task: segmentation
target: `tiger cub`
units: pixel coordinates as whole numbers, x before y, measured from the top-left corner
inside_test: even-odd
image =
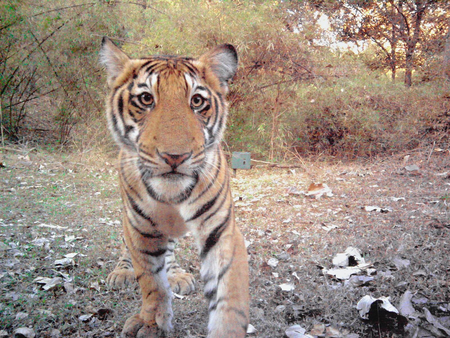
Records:
[[[249,282],[248,259],[243,237],[235,222],[234,211],[229,182],[230,176],[225,157],[220,145],[225,127],[227,115],[226,95],[228,90],[228,82],[236,72],[238,60],[235,48],[230,45],[218,46],[197,59],[177,56],[153,56],[136,59],[130,58],[105,36],[101,49],[101,62],[106,67],[110,92],[107,98],[107,118],[112,135],[120,148],[119,161],[119,180],[124,209],[123,216],[124,247],[118,264],[109,278],[110,284],[123,284],[131,281],[133,272],[141,288],[142,304],[140,312],[128,318],[121,334],[126,337],[154,337],[172,330],[172,290],[183,293],[194,291],[194,279],[174,262],[173,253],[175,239],[189,230],[195,238],[201,261],[201,277],[204,282],[204,293],[209,302],[208,338],[237,338],[245,336],[249,320]]]

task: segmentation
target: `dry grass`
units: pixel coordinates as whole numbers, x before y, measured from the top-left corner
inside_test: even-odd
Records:
[[[402,337],[403,333],[393,330],[385,332],[359,320],[355,305],[363,295],[389,296],[395,306],[406,289],[416,292],[416,298],[427,301],[423,304],[413,303],[418,313],[426,308],[439,317],[448,316],[442,305],[450,303],[449,285],[450,269],[448,262],[450,222],[450,164],[448,152],[432,152],[428,150],[411,152],[407,164],[417,164],[421,170],[417,173],[406,172],[404,155],[363,163],[342,163],[308,162],[297,170],[258,168],[248,171],[239,171],[232,183],[239,225],[249,242],[251,282],[251,324],[258,330],[252,337],[283,337],[286,329],[293,324],[299,324],[309,330],[318,322],[365,337]],[[27,148],[20,151],[2,151],[0,161],[4,166],[0,171],[0,242],[12,249],[0,249],[0,296],[0,328],[11,334],[18,327],[31,326],[39,337],[49,337],[55,328],[62,337],[118,337],[124,320],[139,307],[139,293],[135,290],[114,291],[107,288],[104,281],[118,256],[120,237],[120,204],[114,167],[112,159],[90,155],[58,155],[33,151],[26,158]],[[339,281],[323,275],[321,267],[330,267],[333,255],[345,250],[349,246],[358,247],[377,270],[374,281],[363,287],[350,287]],[[204,337],[206,332],[206,307],[200,282],[197,294],[174,300],[175,330],[171,337]],[[180,245],[178,253],[180,263],[199,278],[199,263],[191,240],[189,236]],[[311,181],[326,182],[335,196],[316,199],[287,193],[290,186],[305,191]],[[62,277],[62,272],[70,285],[61,284],[48,292],[32,281],[37,277]],[[80,254],[75,259],[76,265],[60,269],[53,262],[72,252]],[[393,210],[387,213],[367,212],[361,207],[375,205]],[[392,261],[394,257],[408,259],[411,265],[399,270]],[[266,264],[269,259],[287,253],[275,269]],[[278,285],[288,282],[294,283],[295,291],[282,292]],[[47,247],[38,245],[35,238],[48,239]],[[39,227],[43,224],[58,225],[66,229]],[[80,315],[95,315],[86,322],[80,320]],[[326,231],[323,226],[337,225],[334,230]],[[76,236],[76,241],[66,241],[66,235]],[[29,316],[22,319],[16,317],[21,311]],[[394,202],[393,197],[405,199]]]

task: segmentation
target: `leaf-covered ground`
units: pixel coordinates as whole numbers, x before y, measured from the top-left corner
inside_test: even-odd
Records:
[[[232,181],[238,223],[246,237],[250,261],[251,287],[251,323],[254,330],[248,337],[287,337],[303,337],[302,331],[314,337],[446,337],[450,324],[450,152],[432,148],[384,159],[350,163],[307,162],[295,169],[257,167],[249,171],[239,171]],[[138,290],[110,290],[104,283],[119,254],[121,208],[113,159],[100,156],[87,160],[80,155],[58,155],[23,149],[2,149],[0,158],[0,336],[10,336],[19,329],[29,328],[37,337],[118,337],[125,320],[138,309],[140,301]],[[175,330],[170,337],[206,337],[207,307],[202,295],[202,284],[199,280],[196,294],[174,300]],[[409,304],[414,309],[406,317],[379,313],[378,320],[366,321],[360,319],[356,305],[363,296],[389,297],[393,306],[405,312],[402,297],[409,290],[412,294]],[[327,273],[336,254],[344,252],[349,247],[358,248],[368,266],[349,280],[339,279]],[[199,263],[191,236],[187,236],[179,245],[178,255],[180,264],[199,279]],[[304,194],[312,182],[324,183],[332,190],[332,196],[323,196],[317,199]]]

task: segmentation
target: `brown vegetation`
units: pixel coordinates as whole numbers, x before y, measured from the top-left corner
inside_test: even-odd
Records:
[[[99,43],[103,35],[110,36],[131,55],[160,54],[183,54],[197,56],[210,47],[224,42],[236,45],[240,58],[240,67],[230,93],[231,108],[226,142],[230,150],[251,151],[254,157],[274,161],[301,156],[323,154],[349,157],[366,156],[414,148],[426,141],[447,142],[445,130],[433,128],[449,110],[448,85],[444,68],[448,15],[445,2],[402,1],[300,2],[180,2],[176,4],[165,2],[83,2],[69,1],[35,2],[32,6],[12,1],[1,5],[0,49],[1,135],[3,142],[38,142],[52,148],[59,145],[81,151],[87,151],[97,147],[112,149],[103,117],[104,76],[98,62]],[[410,89],[390,81],[389,68],[393,75],[414,70]],[[412,35],[415,41],[412,60],[405,62],[405,49]],[[355,54],[352,43],[344,47],[340,39],[367,47]],[[329,27],[318,24],[327,14],[335,19]],[[422,12],[420,25],[413,22],[419,8]]]

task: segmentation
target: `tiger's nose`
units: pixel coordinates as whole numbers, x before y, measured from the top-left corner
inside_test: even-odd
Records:
[[[179,154],[172,154],[165,152],[161,153],[159,153],[159,156],[173,169],[175,169],[191,157],[192,153],[191,152],[187,153]]]

